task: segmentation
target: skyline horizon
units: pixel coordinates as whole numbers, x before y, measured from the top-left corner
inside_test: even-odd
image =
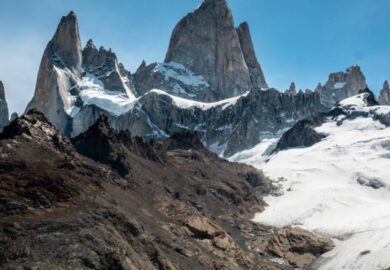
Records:
[[[341,67],[341,64],[334,64],[336,69],[325,71],[325,66],[319,71],[316,70],[317,75],[309,78],[304,78],[307,71],[309,73],[318,68],[314,65],[304,65],[304,70],[298,78],[289,77],[289,73],[294,73],[296,69],[302,69],[300,65],[295,65],[289,64],[293,68],[282,70],[283,63],[277,66],[274,62],[274,69],[269,68],[269,64],[266,59],[267,55],[259,51],[259,47],[266,46],[264,41],[259,45],[256,28],[257,30],[258,25],[251,22],[250,15],[243,19],[238,16],[239,20],[235,20],[236,26],[242,22],[247,21],[250,27],[253,41],[256,53],[265,75],[266,80],[270,88],[274,88],[282,92],[289,88],[291,82],[295,83],[297,90],[301,89],[304,91],[307,89],[314,90],[318,83],[324,84],[327,80],[330,73],[344,71],[348,68],[354,65],[360,66],[362,71],[366,78],[368,86],[377,96],[385,80],[390,79],[390,76],[382,76],[384,80],[379,80],[370,75],[377,72],[366,72],[366,66],[368,71],[370,66],[365,64],[363,60],[366,58],[364,51],[356,52],[354,54],[355,61],[348,63]],[[19,114],[23,113],[35,90],[35,84],[42,55],[47,43],[53,35],[61,17],[60,15],[55,24],[51,23],[50,27],[46,25],[46,41],[43,36],[38,43],[31,43],[35,52],[33,61],[30,59],[20,59],[15,56],[17,59],[16,63],[22,64],[27,62],[29,70],[28,80],[20,84],[17,79],[26,80],[26,78],[22,79],[12,72],[5,72],[4,66],[0,66],[0,80],[3,81],[10,113],[16,112]],[[82,12],[76,8],[71,8],[61,16],[66,16],[71,10],[75,12],[79,18],[80,36],[82,47],[84,47],[88,40],[91,38],[98,49],[101,45],[105,48],[111,48],[113,52],[117,55],[118,61],[123,63],[128,70],[134,73],[144,59],[148,64],[154,62],[163,62],[167,50],[171,32],[173,29],[168,30],[169,34],[163,42],[166,49],[154,50],[144,54],[140,53],[129,45],[115,46],[122,42],[118,40],[109,37],[106,39],[111,41],[111,45],[107,46],[101,40],[103,35],[99,35],[95,38],[90,34],[86,34],[94,31],[86,31]],[[228,1],[230,8],[235,16],[237,2],[233,1]],[[306,62],[304,58],[295,62],[303,63]],[[62,11],[68,6],[66,5],[60,9]],[[180,18],[184,16],[189,12],[182,14]],[[35,56],[40,50],[39,57]],[[30,38],[28,35],[26,38],[27,42]],[[112,29],[109,25],[107,29]],[[136,46],[144,44],[142,42]],[[5,50],[1,50],[4,55]],[[200,2],[195,0],[191,2]],[[0,29],[0,34],[2,33],[2,29]],[[59,3],[64,1],[58,0]],[[47,36],[51,36],[48,40]],[[20,92],[21,88],[23,93]]]

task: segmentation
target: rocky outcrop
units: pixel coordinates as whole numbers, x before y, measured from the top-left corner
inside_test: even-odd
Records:
[[[45,50],[41,61],[34,96],[26,108],[26,112],[32,109],[36,109],[40,111],[64,134],[68,134],[69,114],[72,114],[73,107],[80,102],[77,95],[77,83],[78,77],[81,73],[82,56],[77,17],[74,12],[70,12],[67,16],[63,16],[52,39],[48,44]]]
[[[321,96],[321,103],[325,106],[329,108],[333,107],[336,103],[344,99],[358,94],[359,90],[367,88],[366,80],[359,66],[355,65],[347,69],[345,72],[330,73],[328,80],[322,88],[321,90],[317,89]]]
[[[119,63],[115,54],[110,50],[112,49],[107,50],[102,47],[100,47],[98,51],[93,42],[91,38],[87,43],[85,47],[82,52],[83,60],[83,68],[85,72],[91,74],[104,84],[104,87],[112,91],[123,93],[132,97],[133,97],[135,92],[135,88],[132,82],[132,78],[130,73],[126,70],[123,64]]]
[[[292,81],[289,87],[289,89],[287,89],[285,93],[289,95],[295,95],[297,94],[296,89],[295,83],[293,82]]]
[[[0,83],[0,133],[1,131],[2,133],[3,127],[7,125],[9,120],[9,116],[8,107],[5,96],[4,86],[1,80]]]
[[[388,81],[386,80],[383,85],[383,87],[380,93],[378,100],[381,105],[390,105],[390,89]]]
[[[319,255],[331,250],[334,248],[334,244],[329,239],[323,238],[301,229],[288,227],[277,230],[268,244],[267,249],[271,252],[283,259],[287,260],[290,265],[300,269],[304,268],[314,262]]]
[[[237,32],[234,26],[232,13],[229,9],[225,0],[205,0],[197,9],[181,19],[174,29],[171,38],[168,51],[165,60],[166,63],[173,62],[181,64],[195,73],[203,75],[206,80],[218,93],[218,99],[222,99],[239,95],[248,90],[251,85],[250,74],[246,63]]]
[[[192,100],[199,100],[207,102],[217,100],[219,96],[215,90],[205,79],[202,75],[195,75],[192,71],[180,64],[171,62],[169,63],[154,63],[147,65],[144,61],[142,63],[134,74],[133,76],[134,80],[134,84],[138,94],[143,96],[148,90],[157,89],[163,90],[170,94]]]
[[[245,23],[241,23],[237,29],[237,31],[245,61],[247,65],[249,72],[250,78],[253,86],[262,89],[267,89],[268,87],[264,75],[257,58],[253,45],[248,23],[244,22]]]

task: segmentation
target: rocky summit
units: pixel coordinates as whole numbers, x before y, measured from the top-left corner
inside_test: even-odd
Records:
[[[262,198],[274,189],[267,177],[252,167],[228,162],[207,151],[194,134],[178,134],[164,141],[146,143],[134,138],[127,132],[118,133],[109,127],[105,117],[100,118],[89,130],[70,141],[64,137],[38,111],[31,111],[24,116],[13,121],[0,136],[0,236],[0,267],[6,269],[24,268],[29,269],[242,269],[290,269],[308,266],[320,255],[333,247],[330,241],[305,231],[288,227],[274,232],[271,228],[252,223],[248,220],[255,211],[261,211],[265,205]]]
[[[232,14],[225,0],[206,0],[194,11],[185,16],[176,26],[173,31],[165,61],[166,63],[175,62],[185,66],[197,74],[202,74],[209,83],[218,93],[218,99],[229,98],[244,93],[251,85],[250,71],[246,63],[239,36],[234,25]],[[249,32],[242,31],[242,39],[244,43],[247,55],[251,65],[253,65],[253,60],[257,62],[251,50],[251,42]]]
[[[319,88],[320,84],[315,90],[320,93],[321,97],[321,103],[325,106],[329,108],[333,107],[336,103],[344,99],[355,95],[361,90],[367,88],[366,79],[359,66],[355,65],[349,68],[344,72],[331,73],[328,80],[323,87]]]
[[[6,102],[4,86],[1,80],[0,82],[0,132],[2,131],[3,127],[7,125],[9,120],[9,115],[7,102]]]
[[[386,80],[383,85],[383,87],[380,93],[378,100],[381,105],[390,105],[390,89],[388,81]]]

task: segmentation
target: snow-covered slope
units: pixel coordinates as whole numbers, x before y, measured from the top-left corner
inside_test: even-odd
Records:
[[[275,147],[275,140],[266,141],[254,148],[235,155],[230,159],[251,164],[263,170],[277,181],[284,194],[277,197],[269,196],[266,200],[270,207],[255,216],[255,221],[278,227],[289,225],[298,226],[333,238],[336,245],[335,249],[321,257],[313,269],[357,269],[366,270],[385,269],[390,266],[390,134],[389,120],[390,116],[390,106],[367,106],[370,93],[363,93],[340,102],[338,115],[333,110],[333,115],[317,126],[313,126],[315,131],[326,134],[325,138],[309,147],[292,148],[269,155],[265,153],[267,146]]]

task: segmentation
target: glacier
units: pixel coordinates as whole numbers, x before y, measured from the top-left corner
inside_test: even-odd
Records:
[[[363,115],[344,120],[342,116],[335,120],[329,120],[314,129],[327,135],[323,140],[309,147],[299,147],[277,152],[273,152],[277,138],[266,139],[252,149],[238,153],[230,158],[231,161],[237,161],[249,164],[261,169],[274,180],[276,185],[281,187],[282,196],[269,196],[265,199],[269,206],[261,213],[256,214],[253,221],[276,227],[297,226],[334,239],[336,248],[324,255],[314,264],[313,269],[328,270],[335,269],[366,270],[385,269],[390,266],[390,206],[390,172],[388,168],[390,161],[390,127],[383,124],[377,118],[378,114],[390,116],[390,106],[366,106],[363,93],[340,102],[339,106],[351,113],[359,113]],[[368,181],[378,181],[379,186],[367,186]]]

